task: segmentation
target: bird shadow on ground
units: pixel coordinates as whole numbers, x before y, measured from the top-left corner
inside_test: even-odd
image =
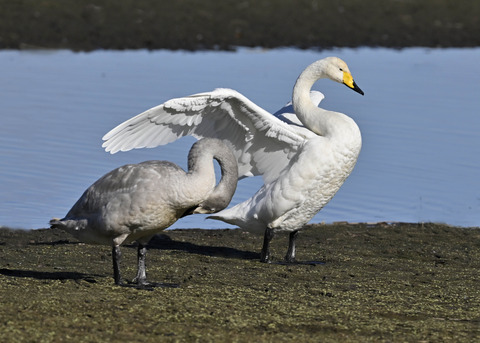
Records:
[[[66,240],[56,240],[58,241],[44,242],[31,242],[27,244],[30,245],[46,245],[50,246],[63,245],[76,245],[80,244],[79,242]]]
[[[96,283],[95,277],[103,277],[103,275],[98,275],[86,274],[74,272],[53,272],[35,271],[29,270],[9,269],[4,269],[0,269],[0,274],[6,276],[13,277],[32,278],[42,280],[69,280],[80,281],[82,280],[91,283]]]
[[[199,255],[221,257],[227,258],[246,259],[254,260],[260,258],[260,254],[255,252],[240,250],[233,248],[217,246],[212,246],[200,245],[188,242],[176,241],[166,235],[162,234],[160,235],[155,235],[148,244],[148,249],[171,250],[185,251],[185,252]]]

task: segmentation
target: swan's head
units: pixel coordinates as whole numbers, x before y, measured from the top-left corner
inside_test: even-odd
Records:
[[[328,57],[322,60],[325,63],[323,69],[324,72],[327,77],[334,81],[345,84],[346,86],[363,95],[365,94],[355,83],[347,65],[344,61],[337,57]]]

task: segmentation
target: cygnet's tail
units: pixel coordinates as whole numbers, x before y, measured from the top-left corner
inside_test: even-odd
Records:
[[[65,225],[62,221],[62,220],[58,218],[54,218],[49,221],[50,227],[51,228],[58,228],[62,229]]]
[[[53,218],[49,223],[50,224],[50,228],[62,229],[63,230],[71,233],[82,229],[86,226],[87,222],[86,220],[82,220],[64,219]]]

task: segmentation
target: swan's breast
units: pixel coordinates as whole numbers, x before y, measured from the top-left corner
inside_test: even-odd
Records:
[[[361,139],[359,134],[345,141],[338,141],[323,137],[317,137],[309,140],[291,162],[289,167],[273,187],[271,192],[277,196],[271,198],[275,203],[271,208],[275,219],[268,225],[281,230],[293,230],[306,223],[324,207],[333,197],[353,170],[359,154],[361,145]]]

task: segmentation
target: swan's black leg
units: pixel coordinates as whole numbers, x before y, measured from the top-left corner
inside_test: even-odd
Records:
[[[121,253],[120,248],[118,245],[114,245],[112,248],[113,269],[114,275],[115,285],[120,285],[122,284],[120,272],[120,265]]]
[[[270,242],[274,235],[274,232],[272,228],[267,227],[265,231],[264,238],[263,246],[262,248],[260,262],[266,263],[270,263],[270,250],[269,248]]]
[[[286,256],[285,257],[285,261],[289,263],[291,263],[295,262],[295,254],[296,252],[295,247],[296,239],[298,235],[298,230],[294,230],[296,231],[292,231],[289,235],[289,244]]]
[[[140,286],[147,285],[146,270],[146,256],[147,250],[146,246],[140,243],[139,242],[137,253],[137,261],[138,265],[137,274],[135,278],[134,278],[132,282],[135,283]]]

